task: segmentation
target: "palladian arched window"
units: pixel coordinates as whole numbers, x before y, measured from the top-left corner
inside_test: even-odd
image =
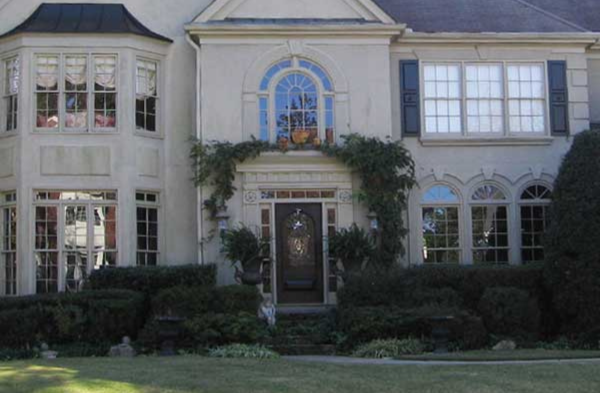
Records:
[[[475,264],[486,263],[500,264],[509,262],[508,200],[504,192],[498,187],[494,185],[489,184],[480,186],[476,189],[471,198],[472,251],[473,255],[473,261]]]
[[[442,185],[437,185],[432,187],[425,193],[421,202],[422,208],[423,257],[423,261],[428,264],[439,263],[459,263],[461,258],[460,230],[459,219],[460,201],[456,192],[448,186]]]
[[[315,144],[321,141],[334,142],[334,96],[333,85],[330,78],[322,68],[313,62],[296,58],[281,61],[270,67],[260,84],[259,101],[260,123],[260,139],[272,142],[283,142],[296,145]]]
[[[519,201],[521,224],[521,257],[523,263],[528,263],[542,261],[544,260],[544,254],[543,239],[546,231],[549,225],[549,209],[551,201],[552,192],[547,186],[536,184],[526,188],[521,195]]]

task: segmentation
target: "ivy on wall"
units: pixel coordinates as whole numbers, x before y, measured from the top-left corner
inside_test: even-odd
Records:
[[[404,252],[402,241],[407,233],[403,217],[407,207],[408,192],[416,183],[415,178],[414,163],[409,151],[398,141],[383,141],[377,138],[367,137],[357,134],[351,134],[343,137],[344,143],[339,145],[325,144],[319,147],[322,153],[328,156],[337,158],[360,176],[362,183],[357,199],[364,204],[373,212],[377,214],[379,222],[380,243],[378,249],[378,262],[385,265],[390,265]],[[194,143],[191,154],[195,171],[195,184],[199,187],[209,186],[213,188],[210,197],[204,201],[204,205],[214,218],[219,211],[225,208],[228,200],[232,198],[236,190],[234,183],[238,164],[256,158],[266,151],[287,151],[263,141],[253,140],[234,144],[228,142]]]

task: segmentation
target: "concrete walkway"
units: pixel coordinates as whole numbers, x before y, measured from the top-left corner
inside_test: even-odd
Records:
[[[336,356],[284,356],[283,358],[287,360],[299,362],[311,362],[335,364],[348,365],[408,365],[431,366],[451,366],[474,365],[533,365],[556,364],[567,364],[600,363],[600,359],[576,359],[554,360],[533,360],[511,361],[441,361],[429,360],[425,361],[409,360],[373,359],[356,358]]]

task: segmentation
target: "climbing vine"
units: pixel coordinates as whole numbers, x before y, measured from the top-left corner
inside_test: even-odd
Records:
[[[380,234],[380,241],[377,260],[383,264],[390,265],[404,252],[402,241],[407,234],[403,216],[407,206],[408,192],[415,184],[414,163],[410,154],[401,142],[383,141],[377,138],[367,137],[357,134],[352,134],[343,137],[345,143],[338,145],[325,144],[319,147],[322,153],[328,156],[337,158],[360,176],[362,183],[357,199],[378,215]],[[196,186],[212,186],[212,194],[204,202],[205,207],[214,217],[220,209],[224,209],[228,200],[232,198],[236,190],[234,184],[237,165],[247,160],[256,158],[265,152],[281,150],[279,146],[254,139],[250,141],[234,144],[228,142],[194,143],[192,150],[192,157],[194,165]]]

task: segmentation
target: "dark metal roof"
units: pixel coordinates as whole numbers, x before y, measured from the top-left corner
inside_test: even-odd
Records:
[[[12,30],[0,36],[2,38],[22,33],[84,33],[134,34],[168,42],[173,40],[153,32],[136,19],[122,4],[72,4],[58,3],[50,4],[44,3],[24,22]]]
[[[585,13],[584,9],[580,7],[581,2],[589,5],[589,14],[596,12],[596,16],[590,18],[596,20],[596,28],[600,27],[600,14],[598,10],[592,11],[592,4],[599,9],[600,0],[374,0],[378,5],[399,23],[405,23],[410,28],[417,32],[436,33],[434,32],[479,33],[487,32],[508,33],[570,33],[587,31],[572,16],[578,13]],[[569,13],[562,18],[553,14],[562,8],[569,9]],[[538,7],[531,3],[539,3]]]

